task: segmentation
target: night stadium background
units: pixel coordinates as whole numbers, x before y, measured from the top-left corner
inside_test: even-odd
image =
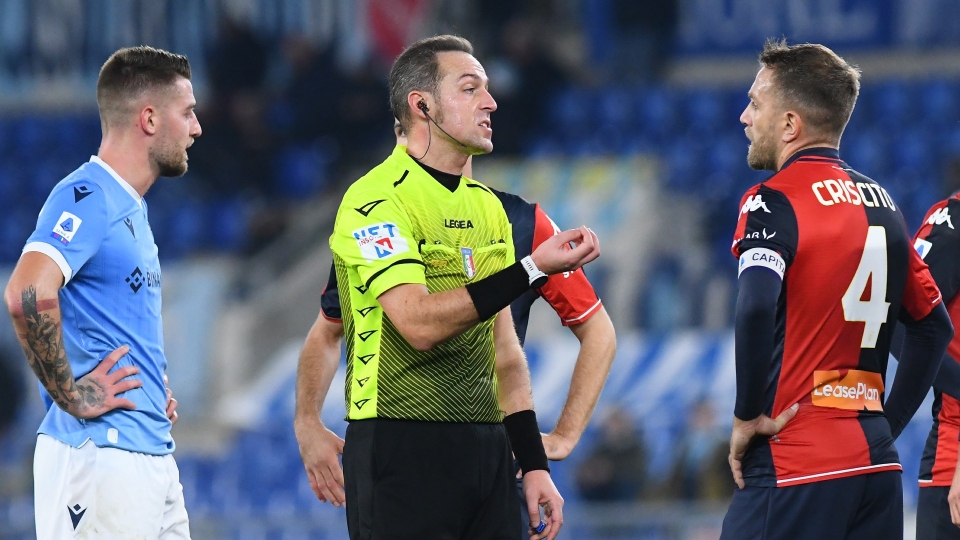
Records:
[[[757,68],[756,55],[767,37],[824,43],[862,68],[862,93],[841,145],[841,157],[888,189],[914,232],[929,205],[960,188],[960,3],[944,0],[0,0],[0,282],[5,283],[51,187],[96,152],[100,137],[94,89],[98,68],[116,48],[144,43],[189,55],[204,134],[190,151],[190,171],[183,179],[161,179],[146,196],[164,273],[164,321],[170,383],[180,404],[176,454],[195,539],[280,540],[346,538],[344,512],[317,501],[307,482],[292,429],[293,387],[298,351],[318,311],[330,261],[327,240],[340,196],[352,180],[386,157],[394,142],[385,83],[388,66],[405,45],[428,34],[457,33],[473,41],[500,109],[493,116],[495,152],[475,160],[475,178],[539,202],[563,229],[586,224],[599,234],[604,254],[586,270],[618,329],[619,352],[592,423],[570,459],[553,465],[555,481],[567,502],[562,538],[715,539],[733,487],[725,461],[734,392],[732,317],[736,288],[736,262],[728,252],[743,191],[767,177],[746,167],[746,140],[738,119]],[[31,459],[43,407],[5,311],[0,316],[0,540],[33,538]],[[541,428],[552,428],[563,404],[578,342],[541,301],[532,313],[527,348]],[[930,423],[930,397],[897,442],[903,464],[908,539],[912,537],[918,462]],[[343,434],[342,367],[324,406],[324,423]]]

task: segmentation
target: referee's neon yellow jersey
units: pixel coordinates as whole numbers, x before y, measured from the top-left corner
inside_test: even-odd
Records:
[[[330,244],[334,255],[347,347],[347,370],[345,396],[348,420],[383,418],[454,422],[501,422],[503,417],[497,399],[493,318],[480,324],[424,353],[410,345],[383,312],[377,298],[386,291],[401,284],[424,284],[431,294],[454,289],[497,272],[515,262],[512,231],[500,201],[486,186],[464,177],[452,193],[407,155],[405,147],[397,146],[390,157],[354,183],[346,193],[339,208]]]

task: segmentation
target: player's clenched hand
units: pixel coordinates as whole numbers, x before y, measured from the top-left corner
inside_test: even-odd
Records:
[[[172,395],[172,391],[169,387],[168,375],[164,374],[163,379],[167,395],[166,412],[166,417],[170,420],[172,425],[175,425],[178,420],[178,414],[176,411],[178,404],[177,400]]]
[[[771,436],[780,432],[789,420],[791,420],[796,414],[800,404],[796,404],[783,411],[775,420],[763,415],[749,421],[744,421],[734,417],[734,423],[730,443],[730,452],[728,459],[734,479],[740,490],[745,487],[742,471],[742,459],[753,437],[758,435]]]
[[[330,502],[335,506],[339,507],[345,504],[344,481],[343,472],[338,457],[343,453],[344,441],[326,427],[317,419],[307,421],[298,417],[294,422],[295,432],[301,456],[311,488],[321,502]]]
[[[960,528],[960,463],[958,463],[947,498],[949,506],[952,523]]]
[[[90,372],[75,382],[76,392],[69,400],[69,409],[66,411],[76,418],[87,419],[94,418],[118,408],[132,410],[136,409],[136,405],[128,399],[115,397],[119,394],[142,386],[142,381],[126,378],[140,373],[139,368],[132,366],[126,366],[109,373],[122,356],[126,355],[129,351],[129,347],[125,345],[113,351]]]
[[[547,471],[543,470],[537,470],[526,473],[523,477],[523,490],[530,518],[530,540],[537,540],[546,539],[552,540],[556,537],[563,523],[562,509],[564,502]],[[536,534],[536,529],[540,522],[540,510],[541,506],[544,512],[546,525],[542,532]]]
[[[558,233],[540,244],[531,256],[533,261],[540,270],[548,275],[575,270],[597,258],[600,254],[599,241],[597,235],[587,227],[583,226],[578,229],[569,230]],[[572,243],[576,244],[572,249],[569,244]]]

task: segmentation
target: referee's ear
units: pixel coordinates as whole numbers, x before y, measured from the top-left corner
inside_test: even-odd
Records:
[[[432,104],[432,100],[429,95],[423,92],[413,91],[408,94],[407,103],[414,116],[420,117],[426,120],[428,112],[433,110]]]

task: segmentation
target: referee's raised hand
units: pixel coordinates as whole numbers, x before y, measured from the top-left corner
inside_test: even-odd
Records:
[[[577,269],[599,257],[600,253],[599,239],[595,233],[584,225],[579,228],[560,232],[539,245],[531,256],[538,269],[548,275],[572,271]]]
[[[562,510],[564,502],[552,480],[548,471],[542,470],[533,470],[523,475],[523,490],[526,501],[528,513],[530,517],[530,540],[539,540],[543,539],[552,540],[557,536],[563,524]],[[537,529],[540,522],[540,510],[542,506],[545,517],[545,527],[538,534]]]

